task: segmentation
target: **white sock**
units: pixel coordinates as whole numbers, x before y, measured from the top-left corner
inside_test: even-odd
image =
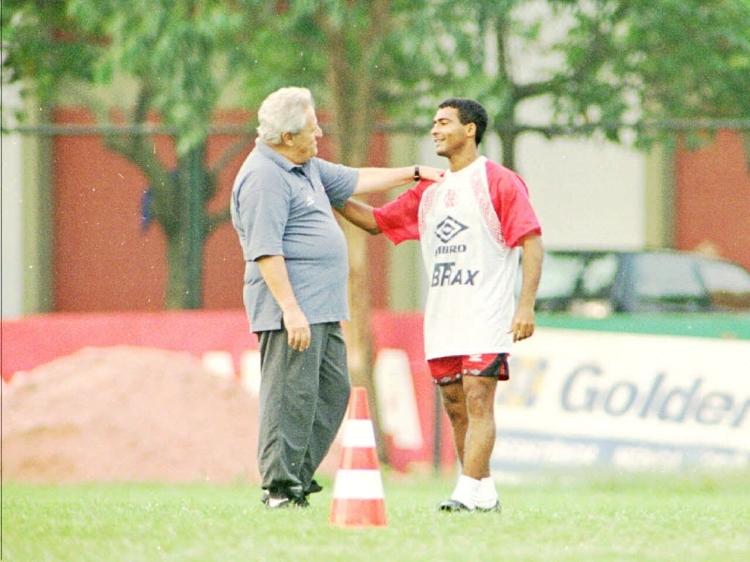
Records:
[[[452,499],[460,502],[470,509],[474,509],[476,506],[476,500],[475,500],[481,481],[472,478],[465,475],[461,474],[454,490],[451,496]]]
[[[486,509],[490,509],[494,507],[498,501],[498,494],[495,485],[494,479],[490,476],[481,479],[480,484],[476,489],[475,500],[476,507]]]

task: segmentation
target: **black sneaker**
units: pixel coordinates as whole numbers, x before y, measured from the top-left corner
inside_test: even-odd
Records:
[[[305,495],[308,496],[311,494],[322,492],[323,488],[315,479],[312,479],[309,485],[305,491]]]
[[[305,508],[309,506],[306,493],[303,491],[301,486],[292,486],[287,489],[286,494],[288,498],[292,505],[298,507]]]
[[[457,500],[452,499],[448,499],[440,503],[438,507],[438,511],[451,512],[471,512],[475,509],[470,508],[461,502]]]
[[[305,508],[309,506],[306,496],[301,490],[301,486],[291,486],[284,491],[272,492],[264,490],[261,500],[264,505],[270,509],[281,509],[291,507],[296,507]]]

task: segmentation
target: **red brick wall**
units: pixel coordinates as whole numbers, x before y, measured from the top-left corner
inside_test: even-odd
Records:
[[[675,245],[679,249],[713,248],[719,255],[737,261],[750,269],[750,169],[740,133],[731,131],[721,131],[711,143],[696,150],[688,150],[683,147],[677,152],[675,163]]]

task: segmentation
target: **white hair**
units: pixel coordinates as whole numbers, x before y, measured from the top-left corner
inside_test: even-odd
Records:
[[[259,139],[267,144],[274,145],[280,144],[282,134],[286,132],[297,133],[303,129],[307,122],[307,108],[314,108],[313,98],[309,89],[300,87],[285,87],[275,91],[266,97],[260,106],[258,113],[259,126],[257,128]]]

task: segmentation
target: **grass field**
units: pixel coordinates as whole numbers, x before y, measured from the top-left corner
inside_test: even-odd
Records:
[[[385,478],[388,527],[381,529],[339,529],[328,526],[331,485],[328,481],[324,492],[312,497],[311,509],[268,512],[259,502],[259,489],[250,486],[170,485],[110,485],[40,486],[5,484],[3,488],[2,559],[13,562],[72,561],[76,562],[159,561],[369,561],[594,561],[725,562],[750,560],[750,473],[723,476],[596,478],[564,484],[560,482],[502,486],[503,514],[446,514],[435,512],[435,505],[449,494],[453,481],[426,478]]]

